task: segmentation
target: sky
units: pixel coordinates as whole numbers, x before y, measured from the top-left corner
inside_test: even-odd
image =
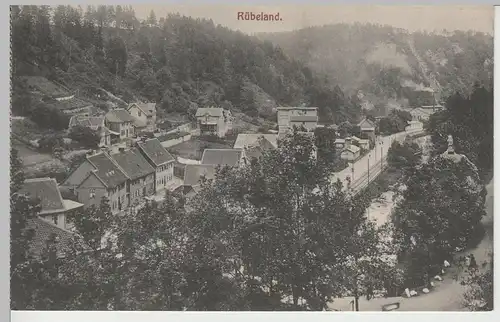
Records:
[[[165,16],[169,13],[178,13],[188,16],[212,19],[214,23],[247,33],[287,31],[312,26],[345,22],[350,24],[355,22],[385,24],[411,31],[424,30],[431,32],[435,31],[472,30],[493,34],[494,7],[490,5],[347,5],[320,5],[316,4],[308,5],[301,4],[261,5],[197,4],[184,5],[171,3],[163,5],[133,5],[136,15],[140,19],[145,19],[153,9],[158,19]],[[247,21],[237,20],[238,12],[248,12],[257,13],[261,12],[273,14],[279,13],[282,21]]]

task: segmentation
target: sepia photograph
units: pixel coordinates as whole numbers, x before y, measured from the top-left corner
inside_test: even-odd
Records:
[[[63,311],[327,311],[334,312],[393,311],[493,311],[493,47],[494,7],[490,5],[316,5],[181,4],[168,2],[162,4],[82,5],[10,5],[10,310]]]

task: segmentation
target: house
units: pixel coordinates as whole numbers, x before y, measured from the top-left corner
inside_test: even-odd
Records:
[[[224,137],[227,131],[228,115],[222,108],[198,108],[196,114],[197,123],[200,131],[200,135],[216,135],[220,137]]]
[[[354,144],[361,148],[361,149],[368,150],[370,149],[370,140],[368,139],[361,139],[355,136],[351,136],[350,138],[346,139],[350,144]]]
[[[127,111],[136,119],[134,123],[135,124],[136,132],[146,131],[148,132],[152,132],[156,131],[156,103],[133,103],[128,106]]]
[[[408,125],[405,128],[406,131],[421,130],[423,129],[423,123],[419,121],[411,120],[413,121],[408,121]]]
[[[334,143],[335,143],[335,145],[336,149],[340,149],[340,150],[344,149],[346,142],[346,140],[344,139],[337,138]]]
[[[361,149],[366,150],[370,150],[370,140],[368,139],[360,139],[357,143]]]
[[[123,172],[128,176],[129,180],[127,187],[128,201],[130,205],[136,205],[140,203],[144,197],[155,194],[155,170],[141,153],[138,148],[133,148],[128,150],[123,149],[119,152],[111,155],[112,159],[116,162]]]
[[[107,152],[100,152],[91,156],[86,156],[85,160],[73,171],[63,183],[62,186],[72,190],[80,202],[84,204],[86,208],[93,205],[99,206],[103,197],[108,198],[112,213],[117,213],[128,207],[127,182],[129,178]]]
[[[354,145],[349,145],[343,150],[341,154],[341,158],[345,160],[352,161],[357,160],[360,156],[360,148]]]
[[[167,188],[174,178],[173,172],[175,160],[173,156],[163,147],[158,139],[154,138],[137,142],[137,146],[139,150],[146,159],[155,170],[155,192],[157,193]]]
[[[243,149],[205,149],[202,157],[201,164],[206,165],[237,166],[241,164]]]
[[[97,131],[100,137],[99,147],[105,147],[111,145],[111,133],[109,129],[105,125],[105,116],[87,116],[77,115],[71,117],[69,123],[69,130],[76,126],[88,127],[95,131]]]
[[[375,139],[375,131],[376,125],[370,120],[365,118],[359,123],[358,124],[359,130],[360,128],[360,132],[365,134],[369,137],[373,137],[371,138]]]
[[[314,131],[318,125],[318,119],[317,115],[294,115],[290,116],[290,127],[295,127],[299,129],[305,129],[305,131],[310,132]]]
[[[284,132],[289,131],[292,127],[291,123],[290,125],[292,115],[293,116],[306,116],[317,117],[318,116],[316,107],[277,107],[277,115],[279,132]],[[313,117],[307,121],[307,125],[311,127],[314,122]],[[296,119],[295,119],[294,123],[303,122]],[[316,123],[317,125],[317,118]]]
[[[242,149],[246,147],[258,145],[259,140],[260,138],[264,138],[275,148],[279,147],[278,146],[278,135],[276,134],[262,134],[259,133],[255,134],[238,134],[238,135],[234,144],[233,148],[236,149]]]
[[[216,165],[202,165],[204,164],[199,165],[189,164],[191,165],[186,165],[184,175],[184,187],[191,187],[191,189],[187,188],[182,188],[186,195],[187,194],[192,195],[198,192],[203,178],[209,180],[215,179],[216,169]]]
[[[72,229],[72,224],[68,219],[70,215],[82,210],[84,205],[80,203],[67,199],[63,199],[56,180],[52,178],[35,178],[33,179],[26,179],[19,193],[34,198],[39,199],[41,208],[38,216],[42,219],[53,224],[62,229]]]
[[[241,154],[241,158],[242,164],[249,164],[253,160],[260,160],[262,157],[265,151],[268,151],[276,149],[276,147],[264,137],[260,137],[254,144],[245,146],[243,149],[243,153]]]
[[[116,109],[108,112],[105,117],[105,123],[108,128],[111,132],[111,134],[117,137],[121,140],[134,137],[134,124],[137,120],[124,109]]]

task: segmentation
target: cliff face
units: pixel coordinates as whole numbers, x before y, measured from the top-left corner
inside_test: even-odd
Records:
[[[262,34],[258,36],[281,46],[287,54],[304,62],[314,70],[323,73],[348,92],[362,92],[366,100],[374,104],[385,104],[391,100],[397,100],[399,104],[407,104],[411,106],[428,105],[435,97],[439,101],[457,91],[464,94],[469,94],[473,84],[477,82],[489,86],[493,71],[493,37],[487,34],[471,32],[431,33],[416,32],[412,33],[389,26],[353,24],[336,24],[319,27],[312,27],[293,32],[271,33]]]

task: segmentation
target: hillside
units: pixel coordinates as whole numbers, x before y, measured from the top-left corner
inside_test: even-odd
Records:
[[[141,22],[136,19],[132,7],[102,6],[89,6],[85,11],[71,6],[11,6],[12,40],[12,66],[13,85],[12,112],[18,115],[28,115],[35,105],[56,105],[54,100],[64,91],[82,101],[92,103],[97,111],[139,100],[158,102],[160,118],[173,114],[192,117],[197,108],[212,105],[222,106],[236,113],[243,113],[256,119],[275,119],[275,106],[311,105],[319,108],[320,122],[340,122],[347,119],[359,119],[360,107],[357,98],[346,95],[329,80],[319,76],[303,63],[290,58],[279,48],[268,42],[216,25],[211,21],[173,15],[157,20],[153,13],[147,20]]]
[[[268,40],[281,47],[290,57],[300,60],[317,72],[323,72],[331,81],[340,85],[342,89],[351,94],[360,93],[365,106],[405,105],[416,106],[429,104],[433,99],[432,90],[436,92],[437,100],[441,101],[456,91],[467,95],[476,82],[488,86],[493,74],[493,37],[487,34],[471,32],[427,33],[419,32],[411,33],[405,30],[392,27],[369,24],[337,24],[318,27],[312,27],[292,32],[270,33],[258,34],[259,39]]]

